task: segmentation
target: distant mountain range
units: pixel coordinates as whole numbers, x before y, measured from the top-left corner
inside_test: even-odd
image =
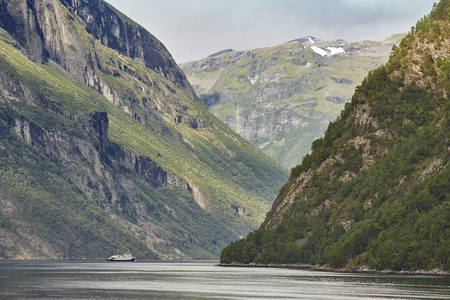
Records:
[[[335,119],[350,99],[356,87],[369,72],[387,61],[393,45],[399,43],[404,34],[397,34],[381,42],[371,41],[351,42],[340,40],[322,40],[309,36],[273,47],[241,51],[225,50],[198,61],[189,62],[180,65],[194,89],[213,113],[251,143],[268,154],[287,167],[292,167],[301,162],[302,157],[309,152],[312,141],[322,136],[329,122]]]

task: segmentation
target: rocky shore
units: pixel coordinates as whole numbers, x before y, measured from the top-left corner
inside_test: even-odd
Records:
[[[394,275],[406,275],[429,276],[443,276],[450,277],[450,272],[445,271],[441,269],[425,270],[416,270],[412,271],[404,270],[399,271],[391,270],[380,270],[370,269],[366,267],[362,266],[357,268],[333,268],[324,266],[304,264],[257,264],[253,263],[247,264],[235,263],[227,264],[219,263],[218,266],[227,267],[244,267],[267,268],[279,268],[300,269],[314,271],[332,272],[345,273],[358,273],[371,274]]]

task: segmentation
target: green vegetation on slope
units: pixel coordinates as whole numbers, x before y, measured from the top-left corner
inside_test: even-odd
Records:
[[[116,252],[117,248],[122,250],[131,249],[139,258],[156,258],[160,257],[148,249],[147,245],[118,222],[113,220],[90,201],[71,181],[70,174],[66,174],[44,154],[20,139],[10,127],[9,123],[16,119],[23,119],[37,128],[66,135],[80,141],[89,138],[80,126],[68,114],[80,115],[94,112],[100,108],[108,108],[126,120],[126,115],[109,103],[92,89],[76,85],[62,76],[50,65],[39,67],[32,63],[7,44],[1,44],[1,49],[11,60],[0,57],[1,70],[18,82],[26,83],[33,93],[60,110],[65,112],[65,116],[39,105],[29,105],[20,101],[11,100],[15,91],[11,88],[8,103],[1,103],[2,136],[1,179],[3,199],[11,199],[14,210],[12,215],[2,217],[8,224],[15,224],[18,220],[26,222],[11,226],[14,234],[25,239],[30,235],[37,235],[41,241],[36,245],[30,245],[36,250],[25,257],[92,258],[101,258]],[[152,188],[135,175],[124,172],[130,181],[134,182],[142,204],[154,222],[161,224],[180,241],[172,241],[181,251],[193,258],[214,258],[224,241],[235,239],[235,233],[230,232],[219,235],[227,223],[201,209],[186,190],[179,188]],[[113,206],[114,213],[122,215],[135,222],[137,214],[131,202],[127,201]],[[186,230],[193,238],[192,245],[183,246],[183,235]],[[173,218],[164,206],[177,207],[177,219]],[[56,253],[38,249],[44,244],[54,248]],[[159,255],[164,254],[170,255],[170,250],[156,247]],[[19,257],[26,255],[19,250],[10,252]],[[89,161],[83,161],[87,166],[91,168]],[[22,240],[16,243],[26,248],[23,244]],[[8,256],[8,251],[4,251],[3,256]],[[81,172],[84,167],[78,166]],[[26,230],[26,235],[20,232]],[[48,143],[47,147],[54,146]]]
[[[343,267],[353,260],[356,265],[365,264],[374,269],[387,269],[398,270],[443,268],[449,270],[450,231],[448,221],[450,210],[448,199],[450,195],[450,166],[447,156],[441,171],[419,182],[420,174],[412,165],[428,168],[435,158],[430,158],[439,147],[438,136],[430,140],[431,133],[428,129],[415,136],[404,140],[402,145],[377,162],[369,169],[362,171],[357,178],[345,183],[340,182],[336,177],[330,181],[320,178],[315,179],[317,183],[309,188],[308,200],[296,206],[291,215],[284,217],[282,222],[275,228],[261,229],[248,235],[246,240],[241,240],[222,251],[221,262],[292,263],[328,264],[332,267]],[[332,205],[314,215],[305,217],[327,199],[332,199]],[[346,232],[342,220],[353,220],[355,224],[352,229]],[[334,172],[342,172],[345,166],[336,166]],[[404,181],[405,185],[399,186],[399,181]]]
[[[137,178],[131,179],[139,184],[142,201],[153,218],[174,232],[183,232],[187,227],[190,234],[197,242],[183,250],[191,257],[213,258],[225,243],[236,238],[237,232],[244,232],[262,220],[261,212],[267,208],[267,202],[261,201],[257,191],[265,191],[255,174],[268,174],[265,164],[254,164],[252,170],[238,171],[241,167],[252,163],[254,156],[258,157],[250,145],[244,141],[247,152],[239,153],[242,149],[222,134],[223,152],[232,150],[236,157],[237,162],[210,152],[213,140],[204,138],[196,140],[198,149],[182,149],[159,136],[145,126],[133,121],[123,112],[91,89],[75,84],[62,76],[50,65],[39,67],[28,61],[17,50],[13,50],[9,45],[1,44],[1,50],[14,60],[8,60],[0,56],[1,69],[17,81],[27,84],[34,92],[65,112],[74,114],[91,113],[97,111],[109,111],[110,138],[113,143],[130,149],[141,155],[150,156],[154,153],[161,154],[160,163],[168,169],[189,179],[197,177],[208,179],[198,186],[205,190],[204,194],[212,198],[211,205],[216,214],[223,211],[225,216],[218,217],[201,209],[187,192],[177,188],[153,189],[148,187]],[[100,228],[90,240],[92,230],[76,220],[92,219],[85,210],[77,210],[59,202],[75,199],[84,205],[89,205],[88,199],[78,191],[77,197],[54,189],[59,188],[74,189],[67,175],[49,176],[49,168],[55,164],[35,150],[29,154],[22,154],[20,150],[26,143],[13,144],[5,140],[6,134],[2,138],[2,144],[9,145],[2,160],[2,185],[14,187],[13,178],[21,182],[20,187],[3,189],[6,199],[16,199],[19,205],[23,205],[22,199],[35,199],[32,206],[21,209],[12,217],[18,219],[25,218],[29,224],[42,228],[42,237],[49,243],[68,243],[73,236],[85,236],[85,240],[79,240],[81,249],[66,252],[69,257],[101,257],[109,253],[115,253],[115,247],[126,249],[122,244],[132,249],[142,258],[157,257],[130,234],[126,239],[117,235],[103,237],[103,232],[111,232]],[[29,105],[16,101],[9,101],[2,119],[23,117],[29,122],[47,130],[64,133],[83,140],[84,133],[73,120],[40,106]],[[253,220],[236,220],[232,230],[228,232],[223,232],[229,221],[235,218],[235,209],[231,208],[230,199],[236,207],[251,207],[253,200],[255,205],[246,212]],[[52,232],[59,226],[58,219],[69,219],[65,228],[78,228],[71,237],[60,232]],[[172,207],[176,207],[177,219],[173,220],[167,213],[163,203]],[[45,181],[34,186],[27,183],[35,178],[41,180],[55,177],[59,180]],[[131,218],[136,214],[130,204],[126,204]],[[109,219],[91,205],[91,209],[102,218]],[[32,195],[43,193],[43,190],[50,190],[47,196],[36,197]],[[213,202],[222,192],[222,205]],[[273,198],[273,193],[267,192],[261,195],[267,199]],[[228,180],[226,176],[230,168],[234,176]],[[102,252],[93,247],[96,243],[103,246]],[[114,231],[120,231],[120,224],[114,224]],[[127,215],[127,209],[121,205],[121,211]],[[169,251],[168,249],[158,249],[160,254]],[[194,151],[199,154],[200,158],[191,156]],[[18,162],[24,169],[14,167]],[[53,203],[63,206],[55,209]],[[229,130],[225,125],[217,124]],[[12,160],[10,153],[15,153]],[[280,170],[275,167],[272,171]],[[16,134],[9,132],[9,136]],[[35,162],[41,163],[38,167]]]
[[[305,263],[352,268],[364,265],[374,269],[408,270],[429,269],[450,270],[450,161],[450,103],[448,99],[449,71],[450,1],[441,1],[430,15],[418,22],[415,28],[394,51],[388,64],[372,72],[358,88],[356,94],[337,120],[330,124],[323,139],[316,140],[312,146],[312,153],[304,158],[302,164],[292,169],[290,182],[283,188],[272,210],[259,230],[251,233],[244,239],[233,243],[221,253],[222,263]],[[283,210],[281,205],[289,193],[296,194],[292,205]],[[300,182],[302,187],[295,187]]]
[[[1,201],[12,201],[13,212],[0,207],[0,223],[15,229],[9,232],[19,242],[16,250],[3,239],[1,253],[15,257],[48,257],[85,258],[102,257],[116,247],[127,247],[143,258],[215,258],[223,246],[257,226],[262,220],[271,200],[288,175],[284,168],[256,149],[212,115],[199,99],[190,96],[172,82],[148,69],[138,62],[102,45],[86,32],[81,21],[69,16],[62,23],[74,31],[77,39],[70,51],[84,51],[82,55],[94,60],[91,73],[87,73],[95,89],[87,86],[53,62],[42,65],[31,62],[16,47],[20,48],[15,40],[2,30],[0,34],[0,75],[4,92],[0,97],[4,134],[0,138],[2,184],[12,186],[0,195]],[[155,165],[155,171],[172,179],[154,185],[120,160],[127,155],[136,155],[136,159],[146,160]],[[108,127],[108,142],[104,153],[99,150],[97,133],[91,132],[96,125],[93,116],[106,111]],[[67,219],[67,237],[60,231],[55,231],[61,219]],[[20,122],[29,126],[32,137],[28,141],[26,133],[14,132],[20,129]],[[86,220],[96,219],[97,214],[100,218],[97,234],[92,232],[92,224]],[[87,207],[77,211],[70,205]],[[25,253],[27,248],[35,249],[35,253]],[[9,143],[6,139],[16,139],[18,143]],[[26,154],[18,148],[31,149]],[[28,143],[16,138],[21,135]]]

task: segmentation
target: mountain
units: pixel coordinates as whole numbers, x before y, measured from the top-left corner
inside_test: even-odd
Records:
[[[221,259],[222,263],[300,263],[359,270],[439,270],[450,271],[450,127],[450,1],[444,0],[435,5],[430,15],[420,20],[393,51],[387,64],[369,73],[337,119],[328,126],[324,138],[313,141],[311,154],[305,156],[301,164],[292,169],[290,179],[281,190],[265,220],[259,229],[249,234],[247,238],[233,243],[222,252]]]
[[[253,229],[265,218],[264,213],[288,176],[287,170],[251,145],[211,114],[199,98],[165,47],[146,30],[102,0],[0,0],[0,257],[35,259],[59,259],[104,258],[119,251],[131,250],[138,258],[171,259],[216,258],[225,245]]]
[[[218,52],[212,54],[207,57],[213,57],[218,56],[225,53],[231,52],[235,51],[232,49],[224,49],[226,50],[222,50]]]
[[[369,71],[374,69],[387,61],[390,52],[394,43],[398,44],[404,35],[399,34],[380,42],[371,41],[351,42],[340,40],[322,40],[312,37],[306,37],[273,47],[240,51],[225,50],[202,60],[185,63],[180,65],[196,92],[214,114],[246,139],[285,166],[290,168],[300,163],[303,156],[309,152],[311,143],[319,137],[323,137],[323,133],[330,122],[336,118],[344,107],[345,102],[350,100],[356,86],[360,84]]]

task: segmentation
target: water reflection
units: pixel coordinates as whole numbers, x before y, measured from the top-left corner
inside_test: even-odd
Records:
[[[124,263],[88,262],[6,261],[0,263],[0,299],[450,299],[450,278],[440,277],[351,274],[315,272],[302,270],[263,268],[225,268],[216,266],[216,262],[146,262]]]

